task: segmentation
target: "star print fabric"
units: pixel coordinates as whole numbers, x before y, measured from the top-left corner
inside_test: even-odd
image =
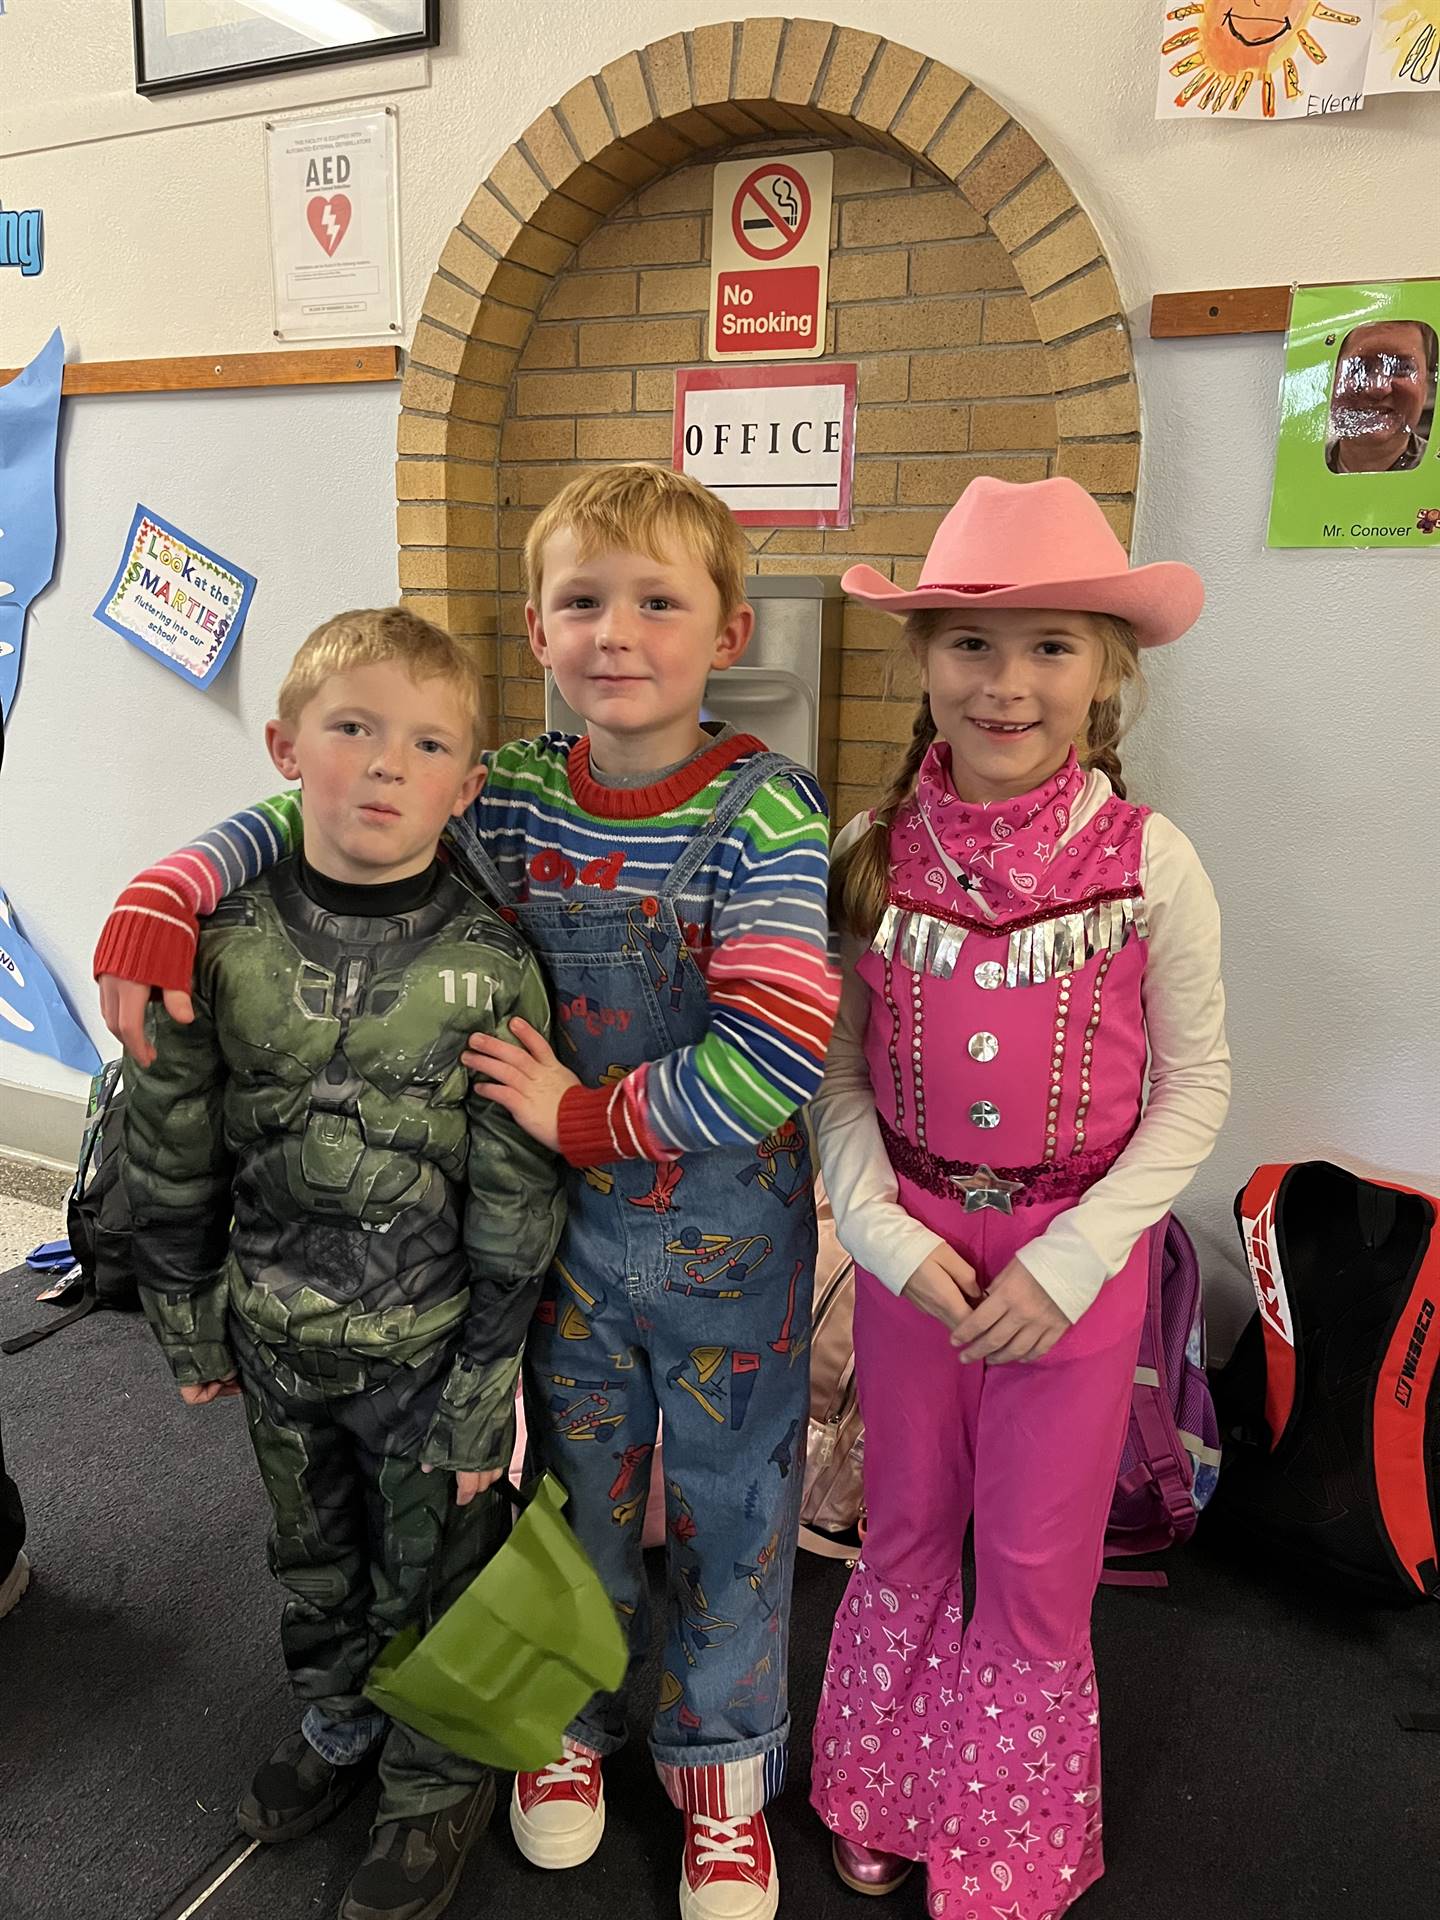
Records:
[[[855,1842],[925,1863],[931,1920],[1054,1920],[1102,1873],[1099,1708],[1090,1640],[1090,1614],[1125,1427],[1146,1294],[1148,1234],[1086,1315],[1039,1361],[995,1367],[960,1364],[943,1327],[857,1268],[855,1331],[859,1396],[866,1432],[867,1542],[837,1615],[815,1729],[812,1802],[830,1829]],[[1026,1222],[987,1212],[963,1221],[960,1245],[988,1285],[1027,1236]],[[959,1564],[973,1515],[976,1597],[968,1625]]]

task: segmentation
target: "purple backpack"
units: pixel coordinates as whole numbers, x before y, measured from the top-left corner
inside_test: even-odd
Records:
[[[1152,1235],[1147,1309],[1135,1373],[1129,1427],[1104,1541],[1106,1558],[1154,1553],[1189,1538],[1216,1485],[1220,1460],[1219,1430],[1205,1369],[1206,1345],[1198,1259],[1185,1228],[1171,1215],[1162,1233]],[[1164,1573],[1108,1570],[1101,1575],[1105,1585],[1165,1586]]]

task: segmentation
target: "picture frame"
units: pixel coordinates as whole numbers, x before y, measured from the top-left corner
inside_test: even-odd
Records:
[[[289,72],[419,50],[439,44],[441,0],[252,0],[132,0],[135,90],[144,97],[205,88]]]

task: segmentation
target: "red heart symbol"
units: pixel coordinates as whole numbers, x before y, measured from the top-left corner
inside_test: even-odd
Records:
[[[309,227],[326,254],[332,256],[346,233],[351,217],[352,209],[350,200],[346,195],[337,193],[331,196],[316,196],[308,202],[306,211]]]

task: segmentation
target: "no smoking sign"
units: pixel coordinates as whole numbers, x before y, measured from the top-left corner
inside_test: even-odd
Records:
[[[715,167],[710,318],[706,350],[711,359],[732,360],[818,357],[824,350],[833,156],[825,152],[723,163]]]

